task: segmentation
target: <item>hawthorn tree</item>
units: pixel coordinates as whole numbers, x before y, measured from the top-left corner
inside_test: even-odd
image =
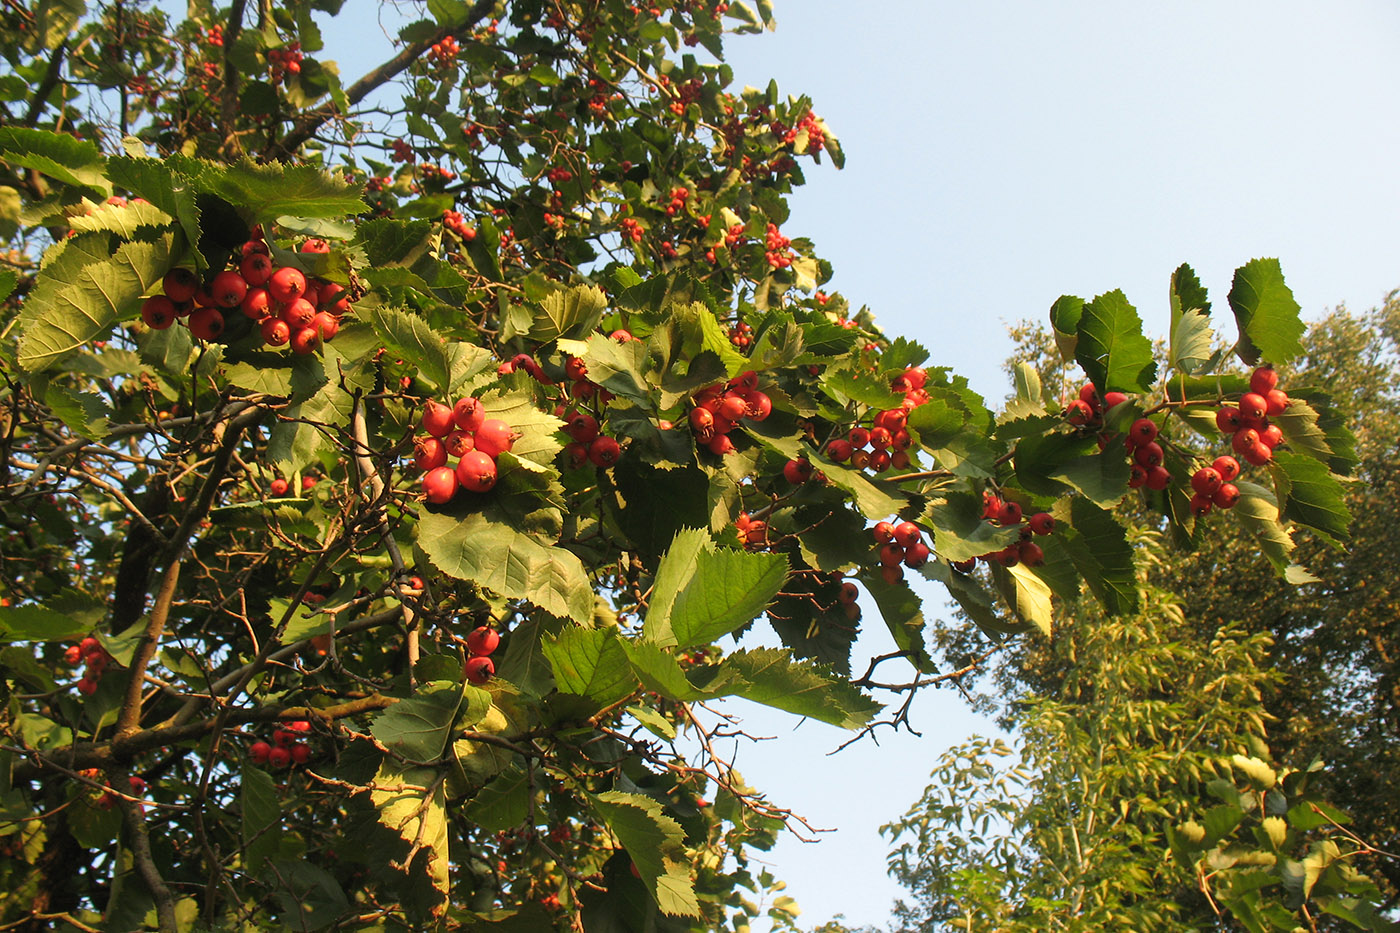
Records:
[[[813,163],[843,161],[839,143],[805,98],[733,85],[721,38],[772,25],[767,3],[439,0],[412,9],[392,58],[347,84],[322,43],[316,18],[338,14],[336,1],[191,6],[183,20],[145,3],[44,0],[4,8],[0,215],[9,244],[1,279],[3,567],[2,922],[12,929],[150,928],[739,930],[764,913],[789,926],[795,908],[747,858],[797,818],[737,776],[717,741],[736,734],[720,700],[735,696],[855,730],[901,724],[918,689],[940,680],[906,571],[936,580],[989,633],[1049,630],[1053,599],[1088,588],[1111,615],[1138,610],[1131,543],[1112,509],[1132,495],[1187,544],[1238,515],[1283,579],[1306,578],[1290,556],[1293,525],[1340,541],[1349,521],[1336,476],[1352,468],[1351,438],[1320,390],[1262,385],[1300,350],[1298,309],[1274,260],[1254,260],[1238,270],[1228,299],[1253,377],[1226,373],[1204,289],[1185,265],[1172,276],[1169,363],[1159,371],[1137,313],[1120,292],[1056,301],[1051,316],[1060,350],[1087,378],[1078,398],[1059,400],[1023,368],[1012,403],[997,413],[916,342],[890,337],[827,285],[832,269],[787,222],[786,199]],[[1246,460],[1200,488],[1195,430]],[[879,612],[891,650],[851,659],[864,607]],[[742,645],[758,626],[784,647]]]

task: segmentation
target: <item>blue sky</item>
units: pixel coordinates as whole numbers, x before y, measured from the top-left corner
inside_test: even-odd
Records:
[[[783,233],[811,237],[838,272],[832,286],[873,309],[888,333],[920,340],[937,364],[952,365],[994,404],[1007,390],[999,365],[1009,349],[1007,322],[1042,318],[1056,296],[1124,290],[1153,334],[1165,329],[1168,276],[1183,261],[1193,264],[1223,314],[1233,269],[1257,256],[1276,257],[1307,316],[1343,302],[1357,311],[1377,304],[1400,283],[1400,108],[1399,7],[1392,3],[1212,2],[884,2],[862,8],[832,0],[776,0],[777,33],[731,40],[728,58],[739,82],[762,86],[775,77],[784,93],[807,94],[846,148],[847,169],[810,169]],[[804,909],[803,926],[816,926],[842,911],[851,922],[882,924],[899,889],[884,876],[885,846],[876,829],[913,803],[940,752],[990,724],[971,716],[959,696],[944,689],[919,698],[912,719],[924,737],[886,734],[828,758],[844,734],[813,722],[792,731],[792,718],[744,705],[750,731],[779,738],[738,749],[738,766],[749,782],[831,832],[814,846],[786,840],[767,859]],[[875,621],[857,648],[866,657],[892,649]],[[367,56],[379,30],[356,18],[353,43]],[[376,60],[341,58],[342,76],[351,81]],[[925,612],[938,613],[942,598],[929,588]],[[328,55],[347,47],[328,30]]]

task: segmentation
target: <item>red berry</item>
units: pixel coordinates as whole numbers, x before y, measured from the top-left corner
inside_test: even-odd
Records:
[[[268,255],[259,253],[254,253],[243,258],[239,266],[239,272],[248,286],[263,286],[271,276],[273,270],[271,261]]]
[[[928,546],[921,541],[916,541],[905,549],[903,563],[910,568],[917,568],[923,566],[930,557],[931,552]]]
[[[326,311],[318,311],[315,315],[310,327],[323,342],[329,342],[337,335],[340,322],[334,315]]]
[[[480,626],[468,634],[466,638],[466,645],[470,654],[474,656],[486,656],[492,654],[496,649],[500,640],[499,634],[489,626]]]
[[[617,463],[620,457],[621,451],[619,443],[615,438],[605,435],[599,435],[589,446],[589,460],[596,466],[605,468],[610,467]]]
[[[307,287],[306,278],[300,270],[294,267],[286,266],[278,269],[269,277],[266,288],[275,300],[284,304],[302,296]]]
[[[706,443],[707,450],[717,455],[723,456],[733,452],[735,448],[730,438],[725,434],[717,434]]]
[[[464,431],[474,432],[483,424],[486,418],[485,410],[480,400],[474,397],[465,397],[458,400],[452,410],[452,416],[457,427]]]
[[[308,355],[314,352],[319,346],[321,341],[315,329],[309,326],[299,329],[293,329],[289,343],[293,352],[299,355]]]
[[[1149,489],[1156,491],[1161,491],[1166,489],[1170,482],[1170,474],[1165,468],[1159,465],[1155,465],[1147,468],[1145,484]]]
[[[1237,504],[1241,496],[1240,491],[1234,484],[1226,482],[1217,490],[1212,499],[1214,505],[1222,509],[1231,509]]]
[[[1275,389],[1271,389],[1265,396],[1267,408],[1267,414],[1272,417],[1276,417],[1283,414],[1289,406],[1290,402],[1288,395],[1281,390]]]
[[[430,399],[426,405],[420,422],[423,429],[430,435],[441,438],[445,437],[452,431],[454,424],[453,409]]]
[[[1066,418],[1073,425],[1085,425],[1093,419],[1094,413],[1092,407],[1086,402],[1081,399],[1076,399],[1070,403],[1066,410]]]
[[[64,662],[70,666],[77,666],[81,661],[83,656],[80,646],[76,645],[72,645],[67,648],[64,655]]]
[[[237,307],[243,300],[247,292],[248,284],[237,271],[226,270],[217,274],[210,283],[209,292],[217,306],[227,309]]]
[[[858,600],[859,591],[856,585],[848,580],[842,583],[840,592],[837,599],[842,603],[848,605],[853,604]]]
[[[1212,467],[1206,467],[1198,470],[1194,473],[1190,481],[1193,490],[1198,494],[1208,496],[1214,495],[1223,483],[1223,479],[1219,471]]]
[[[1200,517],[1210,512],[1213,506],[1213,496],[1209,494],[1205,494],[1198,492],[1192,496],[1190,503],[1190,510],[1193,516]]]
[[[485,492],[494,487],[497,479],[497,464],[491,457],[479,450],[469,450],[462,455],[455,470],[456,481],[461,487],[473,492]]]
[[[748,404],[744,398],[737,395],[728,395],[721,400],[717,414],[731,421],[737,421],[746,416]]]
[[[309,238],[300,245],[299,251],[305,253],[329,253],[330,247],[328,243],[325,239],[313,237]]]
[[[217,339],[223,332],[225,325],[223,315],[217,308],[200,308],[192,313],[187,322],[192,335],[202,340],[211,341]]]
[[[1109,392],[1104,394],[1104,406],[1106,410],[1111,410],[1126,401],[1128,397],[1125,393],[1119,392]]]
[[[905,556],[905,549],[895,542],[890,542],[881,546],[879,550],[879,557],[880,563],[886,566],[892,566],[901,563]]]
[[[1284,441],[1284,436],[1280,428],[1275,424],[1268,424],[1260,433],[1260,441],[1272,450]]]
[[[480,686],[488,682],[495,674],[494,664],[489,657],[475,656],[466,661],[464,667],[464,676],[469,683]]]
[[[1092,408],[1096,408],[1098,404],[1098,393],[1096,387],[1091,383],[1087,383],[1082,385],[1078,393],[1078,398]]]
[[[1020,563],[1030,567],[1040,566],[1044,564],[1044,554],[1040,546],[1031,541],[1021,541],[1017,547],[1017,555]]]
[[[1267,414],[1268,406],[1266,398],[1259,394],[1251,392],[1243,395],[1240,400],[1238,406],[1242,422],[1250,422],[1262,420]]]
[[[449,502],[455,494],[459,485],[456,473],[450,467],[442,466],[429,471],[423,478],[423,487],[426,498],[431,503],[440,505]]]
[[[599,434],[599,426],[597,420],[591,415],[581,412],[576,412],[567,421],[564,429],[577,443],[590,444]]]
[[[287,322],[292,331],[311,326],[317,312],[314,305],[304,298],[298,297],[285,305],[282,309],[280,317]]]
[[[880,521],[875,524],[872,529],[872,533],[877,543],[888,543],[894,539],[894,527],[889,521]]]
[[[852,445],[849,441],[842,439],[834,439],[828,443],[826,451],[828,456],[833,460],[837,462],[845,462],[850,458],[853,451]]]
[[[997,521],[1004,526],[1012,526],[1020,524],[1022,517],[1022,508],[1018,503],[1010,501],[1002,503],[997,514]]]
[[[1259,443],[1259,432],[1253,428],[1241,428],[1235,432],[1232,438],[1232,446],[1236,453],[1244,454],[1257,443]]]
[[[1216,424],[1221,433],[1232,434],[1241,429],[1240,411],[1235,408],[1227,406],[1221,408],[1216,415]]]
[[[1049,513],[1043,511],[1032,516],[1029,520],[1029,526],[1032,532],[1037,535],[1048,535],[1054,532],[1056,523],[1055,518]]]
[[[272,750],[272,746],[268,743],[260,740],[252,744],[249,748],[249,756],[255,762],[260,764],[267,761]]]
[[[870,434],[869,430],[861,427],[856,427],[851,429],[848,435],[848,440],[854,449],[860,449],[866,447],[870,439]]]
[[[142,305],[141,316],[145,324],[155,330],[164,330],[171,326],[177,318],[175,304],[170,298],[164,295],[156,295],[144,300]]]
[[[1159,434],[1159,428],[1155,422],[1147,418],[1139,418],[1133,422],[1128,433],[1129,439],[1136,445],[1140,447],[1153,442]]]
[[[509,425],[501,419],[485,419],[475,432],[476,449],[480,450],[493,457],[510,450],[513,445],[515,437]]]
[[[761,422],[768,417],[772,409],[772,401],[768,395],[760,391],[754,390],[746,398],[746,407],[745,416],[752,420]]]
[[[279,769],[290,766],[292,759],[291,751],[284,747],[278,746],[270,749],[267,760],[267,762],[271,767]]]
[[[442,441],[448,455],[455,457],[460,457],[470,451],[475,451],[475,439],[473,434],[459,430],[453,430]]]
[[[1272,367],[1265,366],[1254,370],[1250,378],[1250,390],[1257,394],[1266,396],[1270,391],[1275,389],[1278,383],[1278,374]]]
[[[1224,483],[1229,483],[1239,476],[1240,468],[1238,461],[1233,457],[1226,455],[1216,458],[1211,467],[1216,470],[1220,475]]]
[[[283,478],[279,477],[273,479],[269,485],[269,492],[271,496],[278,497],[285,496],[288,492],[290,487],[288,481]]]
[[[922,531],[915,523],[904,521],[893,528],[893,540],[902,547],[907,549],[922,540]]]
[[[955,571],[962,574],[966,574],[971,572],[975,569],[976,563],[976,558],[970,558],[960,561],[954,561],[950,562],[950,567]]]
[[[199,288],[199,280],[193,271],[185,268],[173,268],[165,275],[162,281],[162,292],[175,303],[183,303],[192,300]]]
[[[290,753],[292,761],[297,764],[304,764],[310,759],[311,755],[310,748],[304,743],[298,742],[290,747]]]
[[[875,426],[870,431],[869,443],[872,449],[879,451],[887,450],[890,445],[892,440],[892,432],[883,426]]]
[[[1269,462],[1272,458],[1272,450],[1266,444],[1261,441],[1257,441],[1250,448],[1243,452],[1244,459],[1253,465],[1261,466]]]
[[[813,470],[811,463],[804,458],[789,460],[784,466],[783,472],[785,480],[794,485],[801,485],[811,478]]]
[[[1138,464],[1149,469],[1159,465],[1163,462],[1164,452],[1161,446],[1154,441],[1138,446],[1134,452],[1134,461]]]
[[[270,317],[263,320],[260,326],[260,331],[263,341],[270,346],[284,346],[290,341],[291,331],[287,323],[279,318]]]
[[[582,359],[575,357],[571,357],[565,364],[564,370],[569,379],[576,381],[585,379],[588,371],[586,365]]]
[[[240,305],[241,312],[247,317],[253,320],[261,321],[268,317],[272,312],[270,295],[264,287],[256,287],[249,289]]]
[[[897,565],[885,565],[880,568],[881,577],[887,585],[894,585],[902,581],[904,576],[902,568]]]

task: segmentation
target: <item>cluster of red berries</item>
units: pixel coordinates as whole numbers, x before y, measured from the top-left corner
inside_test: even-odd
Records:
[[[305,720],[288,722],[286,728],[278,728],[274,730],[271,744],[261,740],[254,742],[249,748],[249,757],[256,763],[261,764],[265,763],[276,769],[286,768],[294,764],[304,764],[311,759],[311,749],[302,738],[311,731],[311,723]]]
[[[683,210],[690,193],[688,188],[683,186],[672,187],[670,194],[670,201],[666,209],[667,216],[673,216]]]
[[[141,319],[152,329],[165,329],[182,319],[196,338],[216,340],[225,330],[224,313],[237,308],[247,317],[258,322],[264,343],[271,346],[289,345],[296,354],[309,354],[337,334],[342,316],[350,311],[349,296],[342,285],[307,276],[295,266],[273,266],[268,245],[259,236],[243,244],[237,267],[218,272],[206,285],[191,270],[180,267],[170,270],[162,279],[162,292],[143,301]],[[303,253],[322,253],[330,251],[325,240],[309,239],[300,246]]]
[[[1272,460],[1272,452],[1284,439],[1281,429],[1268,421],[1269,417],[1282,415],[1289,407],[1289,398],[1285,392],[1277,388],[1278,375],[1271,367],[1262,367],[1253,371],[1250,380],[1250,391],[1242,395],[1236,407],[1224,406],[1216,414],[1216,425],[1224,434],[1232,434],[1232,448],[1250,464],[1261,466]]]
[[[464,677],[469,683],[480,686],[490,680],[495,674],[494,662],[489,657],[496,649],[500,641],[500,635],[489,626],[482,626],[475,629],[467,635],[465,641],[469,656],[464,665]]]
[[[789,248],[791,240],[780,233],[777,225],[770,222],[766,226],[765,243],[765,259],[770,267],[777,269],[791,267],[794,256]]]
[[[109,781],[103,781],[106,789],[99,794],[95,802],[96,806],[104,810],[110,809],[117,804],[119,798]],[[139,797],[144,794],[147,789],[147,782],[139,776],[129,775],[127,781],[129,790],[127,796]],[[79,771],[81,776],[93,781],[102,780],[102,770],[95,768],[90,768]],[[143,813],[146,807],[141,803],[140,807]]]
[[[290,484],[285,478],[277,477],[270,481],[268,488],[269,495],[276,497],[286,496],[290,491]],[[306,475],[301,478],[301,491],[304,495],[317,485],[317,477]]]
[[[1190,479],[1193,494],[1190,503],[1191,513],[1198,517],[1209,513],[1213,507],[1229,510],[1237,504],[1241,496],[1240,489],[1232,482],[1240,474],[1240,465],[1234,457],[1225,455],[1216,458],[1210,466],[1198,469]]]
[[[873,526],[872,533],[876,543],[880,545],[878,552],[882,578],[889,584],[895,584],[904,578],[900,564],[914,569],[923,566],[931,556],[931,550],[923,539],[923,532],[914,522],[905,521],[895,524],[882,520]]]
[[[1079,391],[1079,396],[1065,407],[1065,417],[1072,425],[1096,427],[1102,425],[1102,414],[1127,400],[1127,395],[1120,392],[1109,392],[1104,394],[1101,401],[1098,391],[1092,383],[1086,383]]]
[[[391,160],[394,162],[401,162],[411,164],[415,161],[416,155],[410,145],[401,139],[394,139],[391,144],[392,151]]]
[[[733,326],[729,328],[729,340],[736,348],[747,348],[752,342],[752,327],[747,323],[743,321],[737,321]]]
[[[701,95],[703,88],[703,80],[697,77],[679,85],[675,90],[675,96],[669,105],[670,112],[678,116],[683,115],[688,105],[697,101]],[[667,81],[666,76],[661,76],[663,84]]]
[[[1128,430],[1125,445],[1131,458],[1129,488],[1145,487],[1158,492],[1169,486],[1170,476],[1163,464],[1165,449],[1157,442],[1159,427],[1152,419],[1144,417],[1134,421]]]
[[[443,215],[444,226],[451,230],[465,241],[473,241],[476,236],[476,229],[465,221],[464,217],[460,212],[453,210],[444,210]]]
[[[571,181],[574,177],[573,172],[567,168],[563,167],[553,167],[547,173],[547,178],[552,184],[557,185]]]
[[[112,657],[94,636],[86,636],[81,642],[66,649],[64,656],[65,663],[72,667],[84,664],[84,673],[76,685],[79,692],[87,697],[96,692],[98,682],[113,661]]]
[[[822,123],[813,113],[808,112],[798,121],[798,129],[806,132],[808,136],[808,150],[820,150],[824,148],[826,136]]]
[[[746,547],[765,547],[768,543],[768,526],[765,520],[752,518],[748,512],[744,511],[739,513],[735,521],[739,542]]]
[[[1049,512],[1038,512],[1026,519],[1019,503],[1003,499],[988,489],[983,495],[983,519],[1005,527],[1020,527],[1020,536],[1018,541],[1000,550],[986,553],[963,561],[951,562],[952,569],[962,573],[968,573],[974,568],[977,559],[1007,567],[1023,564],[1030,567],[1041,566],[1044,562],[1044,551],[1033,541],[1032,537],[1053,534],[1057,522]]]
[[[928,401],[929,397],[925,388],[927,377],[926,371],[920,367],[909,367],[891,379],[891,390],[905,394],[900,407],[877,412],[870,428],[857,425],[850,429],[845,437],[832,439],[826,445],[826,454],[837,462],[849,461],[858,469],[868,468],[875,472],[883,472],[891,468],[904,469],[912,463],[907,451],[912,445],[912,437],[907,429],[908,412]]]
[[[268,50],[267,55],[269,62],[270,77],[273,83],[281,81],[288,74],[299,74],[303,57],[299,42],[294,42],[284,48]]]
[[[643,232],[639,221],[631,217],[624,217],[619,222],[624,240],[630,239],[633,242],[640,242],[643,237]]]
[[[617,464],[622,452],[619,442],[614,437],[601,433],[597,419],[587,412],[567,409],[561,414],[566,423],[563,430],[573,439],[566,447],[563,455],[570,469],[577,469],[588,463],[601,468],[607,468]]]
[[[735,448],[727,434],[744,418],[762,422],[772,411],[772,402],[768,395],[759,390],[757,372],[747,370],[724,383],[707,386],[693,396],[695,406],[689,413],[689,422],[697,440],[713,453],[722,456],[733,452]]]
[[[787,461],[784,466],[783,473],[785,480],[794,485],[801,485],[813,479],[821,483],[826,482],[826,475],[821,471],[815,470],[809,460],[804,457],[798,457]]]
[[[438,65],[447,65],[453,62],[460,51],[460,47],[454,37],[448,36],[431,46],[428,54]]]
[[[222,26],[217,24],[212,26],[207,30],[206,35],[208,44],[215,47],[222,47],[224,44],[224,39]]]
[[[487,418],[481,401],[473,396],[459,399],[452,407],[429,400],[420,419],[425,434],[415,438],[414,465],[424,472],[423,489],[428,502],[441,505],[451,501],[460,487],[472,492],[485,492],[494,487],[497,477],[497,458],[500,453],[510,450],[516,438],[510,425],[499,419]],[[458,458],[455,468],[447,465],[449,456]]]

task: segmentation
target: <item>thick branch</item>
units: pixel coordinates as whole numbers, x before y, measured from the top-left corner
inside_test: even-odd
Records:
[[[353,107],[371,93],[401,73],[436,44],[448,36],[470,30],[494,9],[497,0],[477,0],[461,23],[442,26],[429,36],[405,46],[398,54],[360,78],[345,91],[346,102]],[[332,101],[302,115],[292,130],[281,140],[269,146],[263,153],[266,158],[281,160],[289,158],[327,122],[333,118],[343,115]]]

